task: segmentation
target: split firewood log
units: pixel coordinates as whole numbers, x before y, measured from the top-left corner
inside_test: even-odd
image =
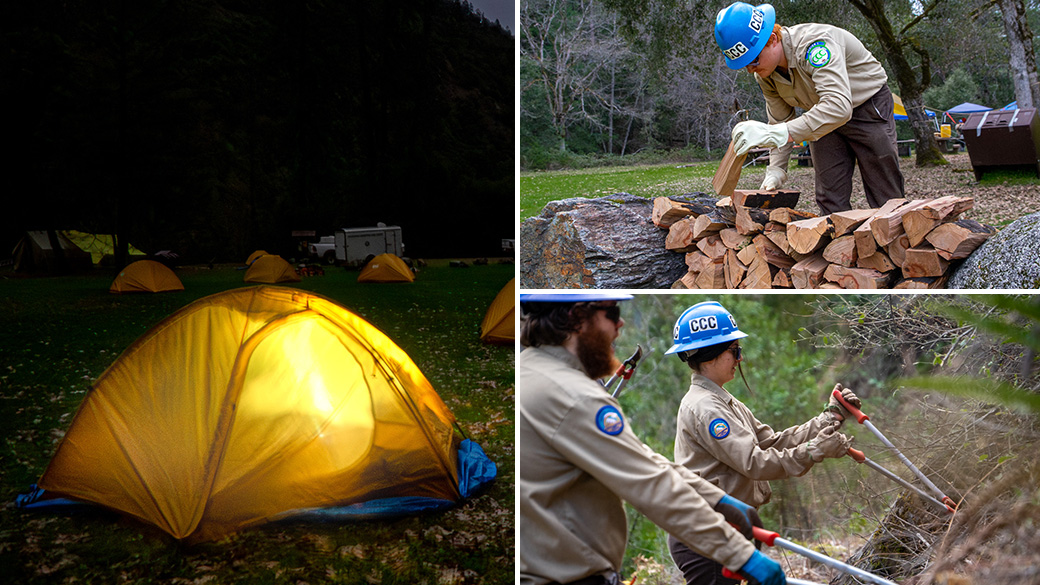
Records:
[[[763,234],[779,247],[784,254],[791,255],[792,250],[787,239],[787,234],[786,225],[778,222],[770,221],[764,226]]]
[[[878,248],[878,243],[874,237],[871,225],[879,215],[888,213],[907,203],[907,199],[891,199],[885,202],[881,207],[877,209],[875,214],[866,220],[858,227],[853,231],[857,246],[857,253],[860,258],[865,258],[875,253]]]
[[[968,219],[961,219],[953,222],[940,225],[925,236],[926,241],[933,245],[939,254],[947,260],[966,258],[989,237],[996,233],[996,228]]]
[[[817,288],[823,280],[823,275],[826,269],[831,264],[822,257],[822,250],[801,260],[792,266],[790,271],[792,283],[796,289],[810,289]]]
[[[909,238],[905,233],[900,235],[890,242],[886,247],[887,252],[892,261],[899,266],[902,266],[906,260],[906,250],[910,247],[909,242]]]
[[[810,212],[804,212],[789,208],[777,208],[769,212],[769,220],[775,222],[780,223],[785,225],[793,221],[796,221],[818,217],[817,215]]]
[[[689,271],[696,273],[698,273],[706,268],[709,264],[713,262],[711,258],[710,258],[698,249],[687,253],[685,257],[685,261]]]
[[[745,277],[740,287],[750,289],[772,289],[773,273],[770,266],[763,257],[757,255],[748,268]]]
[[[878,289],[886,287],[891,278],[891,273],[885,274],[871,269],[847,267],[836,264],[830,264],[824,272],[824,278],[839,285],[845,289]]]
[[[950,276],[949,271],[943,275],[938,277],[923,277],[905,278],[896,283],[892,288],[895,289],[933,289],[944,288]]]
[[[736,289],[744,279],[748,267],[740,261],[737,256],[737,252],[733,249],[729,249],[725,255],[724,268],[724,272],[726,284],[726,288],[732,289]]]
[[[793,284],[791,278],[790,269],[780,268],[775,275],[772,284],[772,288],[793,288]]]
[[[738,232],[743,235],[753,235],[761,233],[766,223],[768,223],[768,214],[760,209],[752,208],[741,206],[735,206],[736,216],[736,220],[735,224]]]
[[[701,239],[728,227],[732,226],[732,223],[726,221],[719,215],[715,213],[707,213],[694,218],[691,231],[694,239]]]
[[[722,289],[726,288],[724,261],[718,261],[711,264],[705,269],[699,273],[695,280],[696,288],[703,289]]]
[[[737,250],[749,244],[752,240],[750,236],[740,234],[736,228],[727,228],[720,231],[719,234],[725,246],[730,249]]]
[[[939,255],[933,246],[926,244],[921,246],[908,248],[905,252],[905,259],[902,265],[903,275],[908,278],[923,277],[938,277],[943,275],[949,266],[950,262]]]
[[[885,251],[879,250],[873,254],[865,258],[857,258],[856,263],[857,267],[872,269],[882,273],[889,272],[898,268],[898,265],[893,262]]]
[[[835,238],[851,233],[858,227],[868,219],[877,213],[877,209],[855,209],[853,210],[843,211],[830,214],[831,220],[833,226]]]
[[[686,201],[676,198],[662,196],[654,199],[651,219],[656,226],[664,229],[668,228],[677,221],[689,217],[694,217],[712,212],[715,208],[706,204]]]
[[[737,185],[746,155],[736,155],[732,141],[731,141],[723,158],[712,180],[712,185],[715,192],[720,197],[732,197],[734,189]]]
[[[900,206],[893,210],[887,213],[878,213],[871,220],[870,227],[875,239],[879,246],[886,246],[897,237],[905,232],[902,221],[904,216],[913,210],[918,209],[926,205],[929,200],[914,200],[904,205]]]
[[[787,238],[792,250],[802,254],[809,254],[825,246],[828,241],[832,229],[828,215],[814,218],[787,223]]]
[[[728,248],[725,245],[718,234],[712,234],[696,242],[696,247],[715,262],[721,262]]]
[[[769,264],[779,268],[791,268],[796,262],[771,240],[763,234],[759,234],[752,239],[758,255],[761,257]]]
[[[927,234],[943,223],[956,220],[960,214],[974,206],[974,199],[969,197],[943,196],[932,200],[927,200],[925,204],[906,213],[902,220],[904,230],[908,235],[911,246],[917,246],[923,242]]]
[[[732,194],[731,199],[734,206],[741,206],[764,209],[793,208],[797,205],[800,194],[798,190],[776,190],[772,191],[756,190],[745,190],[735,189]]]
[[[668,228],[669,230],[665,240],[665,249],[676,252],[684,253],[697,249],[697,238],[694,237],[693,229],[695,218],[689,217],[675,222]]]
[[[849,234],[837,238],[828,243],[823,252],[823,257],[829,262],[841,265],[845,267],[851,267],[855,264],[857,259],[856,250],[856,243],[853,235]]]

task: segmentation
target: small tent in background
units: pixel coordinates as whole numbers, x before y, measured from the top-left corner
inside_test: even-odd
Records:
[[[287,282],[299,282],[301,278],[290,264],[279,256],[275,255],[264,255],[254,260],[246,272],[244,278],[244,282],[272,284]]]
[[[511,279],[499,292],[488,308],[481,324],[481,334],[480,339],[486,343],[503,344],[513,344],[515,339],[515,279]]]
[[[250,254],[245,263],[246,267],[252,265],[254,261],[263,256],[268,255],[267,251],[261,250],[257,250]]]
[[[51,272],[63,269],[69,271],[92,269],[91,255],[76,246],[62,231],[28,231],[14,248],[13,254],[16,272]]]
[[[150,292],[154,293],[184,290],[184,286],[172,270],[161,263],[151,260],[140,260],[130,264],[124,268],[114,280],[109,291],[115,293]]]
[[[992,108],[968,102],[965,102],[947,110],[947,112],[955,116],[960,116],[977,112],[984,112],[992,110]]]
[[[115,252],[114,239],[112,235],[106,234],[95,234],[73,230],[69,230],[64,232],[67,237],[80,248],[89,253],[94,264],[100,264],[103,258],[107,256],[114,256]],[[129,255],[143,257],[148,255],[131,245],[128,245],[128,251]]]
[[[405,262],[394,254],[385,253],[376,256],[363,268],[358,277],[357,282],[383,282],[387,283],[398,282],[411,282],[415,281],[415,275]]]
[[[19,508],[36,509],[78,501],[102,505],[155,525],[177,538],[195,542],[216,539],[244,528],[272,520],[324,511],[326,519],[395,515],[449,507],[495,478],[495,466],[475,443],[456,434],[454,416],[409,356],[376,328],[348,310],[319,295],[291,288],[259,286],[231,290],[200,299],[162,321],[137,340],[100,376],[84,400],[39,483],[39,489],[16,500]]]

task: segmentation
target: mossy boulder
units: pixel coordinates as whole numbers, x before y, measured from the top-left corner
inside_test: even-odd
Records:
[[[951,289],[1040,289],[1040,212],[1036,212],[1019,219],[1002,229],[971,254],[951,277],[947,285]]]

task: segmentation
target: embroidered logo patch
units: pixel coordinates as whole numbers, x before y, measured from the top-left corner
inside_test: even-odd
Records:
[[[596,424],[597,428],[608,435],[615,436],[621,433],[624,428],[624,421],[620,412],[614,406],[604,406],[598,412],[596,416]]]
[[[815,68],[819,68],[828,64],[831,58],[831,54],[824,41],[820,40],[813,43],[808,47],[805,58],[808,64]]]
[[[729,435],[730,431],[730,428],[727,422],[721,418],[716,418],[709,423],[709,430],[712,436],[716,439],[722,439]]]

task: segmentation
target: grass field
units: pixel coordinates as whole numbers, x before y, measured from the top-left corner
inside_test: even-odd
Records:
[[[640,166],[594,168],[581,170],[521,173],[518,182],[520,197],[520,220],[537,215],[548,202],[574,197],[596,197],[623,192],[646,197],[676,193],[662,193],[661,189],[668,186],[684,184],[694,178],[703,178],[708,186],[719,162],[707,162],[688,165],[678,165],[674,163]]]
[[[156,528],[100,510],[69,515],[28,513],[12,508],[13,499],[39,478],[92,382],[137,338],[173,311],[209,294],[244,286],[241,267],[179,268],[184,292],[116,296],[106,292],[114,274],[104,271],[89,275],[46,278],[19,278],[0,272],[0,436],[0,496],[6,504],[0,511],[0,582],[9,583],[513,583],[513,436],[513,347],[487,346],[479,342],[479,326],[487,306],[515,272],[512,264],[494,264],[459,269],[435,264],[422,271],[413,284],[356,284],[357,272],[327,268],[325,276],[308,277],[292,286],[328,296],[378,327],[407,352],[432,383],[468,435],[482,445],[499,470],[498,480],[483,494],[447,512],[394,520],[338,524],[279,523],[239,533],[218,541],[187,548]]]

